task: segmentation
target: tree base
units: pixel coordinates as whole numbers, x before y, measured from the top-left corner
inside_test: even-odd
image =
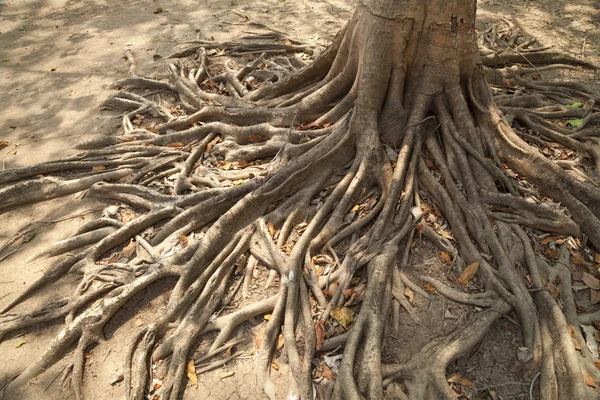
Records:
[[[306,46],[224,44],[237,52],[268,50],[236,71],[226,62],[220,74],[211,73],[204,46],[196,51],[191,70],[182,61],[169,65],[169,83],[138,77],[130,49],[130,76],[115,86],[139,91],[119,91],[106,106],[124,108],[123,135],[88,143],[86,152],[68,159],[0,173],[5,208],[88,189],[87,194],[129,205],[136,217],[126,222],[103,217],[51,250],[53,257],[86,246],[57,264],[1,311],[0,337],[22,328],[64,318],[65,327],[39,359],[9,383],[9,391],[43,372],[76,345],[69,377],[79,399],[87,348],[103,339],[103,327],[133,295],[157,281],[172,276],[178,280],[162,317],[140,330],[127,355],[125,379],[127,399],[145,399],[153,361],[169,360],[161,398],[178,399],[185,388],[190,356],[205,333],[218,331],[208,354],[224,351],[233,332],[241,324],[261,314],[271,313],[257,356],[257,379],[270,399],[280,398],[269,375],[281,331],[293,378],[290,394],[304,399],[313,398],[312,361],[318,350],[345,345],[332,398],[381,398],[384,386],[395,380],[402,382],[410,399],[455,399],[445,377],[447,365],[477,345],[499,318],[514,309],[522,329],[523,346],[540,365],[541,398],[582,399],[597,395],[590,382],[600,382],[596,357],[584,346],[576,350],[572,339],[585,343],[571,291],[568,250],[562,246],[559,261],[552,267],[535,255],[528,233],[538,230],[568,236],[587,235],[590,243],[600,249],[600,192],[588,172],[571,163],[578,179],[523,140],[511,128],[510,119],[521,123],[598,164],[597,142],[589,140],[598,114],[592,112],[598,94],[571,83],[560,86],[524,78],[533,71],[516,67],[493,70],[485,66],[474,42],[475,5],[449,6],[427,12],[417,2],[402,10],[363,3],[332,45],[306,66],[298,57],[269,56],[268,51],[307,51]],[[430,296],[414,278],[448,299],[483,309],[463,328],[426,346],[403,365],[381,365],[383,331],[397,327],[411,308],[404,295],[406,286],[420,296]],[[424,235],[452,258],[462,282],[454,287],[428,276],[409,278],[400,268],[409,269],[411,243],[416,232]],[[279,280],[279,294],[217,318],[235,294],[227,294],[236,270],[244,272],[237,286],[246,295],[257,263],[267,266]],[[69,273],[83,277],[75,293],[32,314],[9,314],[12,307]],[[423,220],[424,210],[435,206],[451,227],[452,239],[442,237]],[[523,87],[527,94],[493,99],[485,77],[500,85]],[[583,128],[568,132],[547,124],[547,119],[581,116]],[[547,108],[556,95],[587,101],[582,109]],[[347,333],[325,340],[325,325],[353,323]],[[539,195],[530,183],[569,210],[525,200]],[[71,180],[33,176],[80,170]],[[484,291],[464,292],[475,272]],[[497,54],[482,59],[490,65],[510,59]],[[314,264],[319,257],[332,260],[328,271]],[[176,94],[178,107],[160,97],[163,93]],[[365,293],[356,294],[356,277],[366,284]],[[119,258],[106,257],[127,243]],[[528,271],[525,278],[515,268],[521,265]],[[361,311],[350,319],[350,306]]]

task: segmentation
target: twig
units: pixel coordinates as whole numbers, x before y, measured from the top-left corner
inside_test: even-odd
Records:
[[[58,377],[60,375],[61,375],[67,366],[69,364],[66,364],[55,376],[48,384],[44,389],[43,392],[44,394],[46,391]]]
[[[530,386],[529,395],[530,400],[533,400],[533,388],[535,383],[537,379],[541,374],[542,373],[538,372],[533,379]]]
[[[217,361],[206,366],[198,369],[197,368],[196,373],[199,375],[224,365],[228,362],[242,355],[244,352],[241,351],[228,357],[222,360]]]

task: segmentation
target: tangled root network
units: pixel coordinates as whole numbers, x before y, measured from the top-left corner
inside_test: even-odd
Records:
[[[122,110],[122,133],[85,143],[77,156],[0,173],[0,211],[85,190],[86,195],[119,203],[131,218],[102,217],[82,227],[76,235],[55,245],[47,254],[58,260],[37,281],[3,307],[0,316],[0,339],[49,321],[64,320],[62,329],[36,361],[2,387],[9,394],[68,355],[72,360],[64,376],[81,399],[86,349],[103,340],[103,326],[137,293],[165,277],[177,280],[164,312],[147,326],[140,326],[126,354],[124,386],[127,399],[146,399],[154,362],[169,365],[159,398],[178,399],[185,390],[190,359],[204,360],[231,347],[238,327],[256,316],[271,314],[255,356],[259,397],[313,399],[313,360],[318,353],[335,349],[343,353],[330,397],[337,399],[383,398],[384,387],[395,381],[406,399],[456,399],[446,379],[446,366],[478,344],[498,319],[514,311],[523,334],[520,346],[539,364],[540,399],[597,399],[600,373],[597,356],[584,345],[586,339],[580,326],[596,319],[593,314],[578,314],[571,287],[572,242],[581,250],[600,249],[600,191],[597,171],[600,164],[598,92],[583,84],[545,79],[557,69],[593,69],[597,66],[546,49],[506,21],[476,33],[474,2],[453,2],[424,11],[423,2],[410,1],[400,10],[364,0],[331,45],[324,51],[273,34],[232,43],[198,42],[171,57],[166,80],[138,77],[131,48],[125,50],[131,68],[128,77],[114,85],[118,90],[106,103],[107,109]],[[415,311],[404,295],[406,287],[420,297],[442,296],[475,309],[468,321],[450,335],[432,340],[403,364],[382,364],[382,336],[397,329]],[[461,284],[415,272],[410,261],[414,235],[421,235],[452,258],[454,273],[463,277]],[[24,313],[13,308],[68,275],[80,277],[72,295]],[[225,306],[249,295],[256,266],[269,269],[273,295],[223,313]],[[270,376],[273,358],[281,350],[292,371],[289,392],[279,394]],[[542,232],[570,237],[548,260],[532,245]],[[436,213],[451,235],[441,236],[425,217],[428,211]],[[201,342],[211,340],[209,353],[194,355]],[[328,329],[341,320],[346,329]]]

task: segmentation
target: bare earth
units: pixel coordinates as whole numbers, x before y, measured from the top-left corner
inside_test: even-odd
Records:
[[[354,3],[337,0],[244,0],[218,1],[178,0],[117,2],[105,0],[0,0],[0,168],[9,169],[75,154],[74,146],[91,138],[114,134],[118,128],[119,119],[101,110],[101,103],[112,93],[108,85],[125,76],[128,67],[124,59],[124,45],[131,43],[139,66],[139,75],[151,76],[162,73],[165,63],[158,55],[166,56],[177,43],[195,39],[231,40],[250,33],[278,30],[302,42],[327,44],[352,13]],[[23,261],[52,243],[66,238],[109,206],[75,195],[2,214],[0,234],[0,250],[0,307],[38,277],[53,259],[29,264]],[[519,24],[546,45],[551,45],[589,61],[600,62],[600,5],[596,0],[566,1],[520,1],[488,0],[479,2],[479,21],[482,25],[506,18]],[[84,388],[85,399],[124,399],[123,389],[116,379],[122,373],[123,350],[141,325],[150,322],[166,304],[165,292],[174,283],[163,281],[138,294],[106,327],[105,334],[109,341],[91,350],[87,361]],[[492,390],[504,399],[527,399],[536,367],[518,362],[514,344],[520,340],[520,328],[507,318],[501,320],[474,353],[456,363],[448,375],[459,372],[471,380],[477,389],[472,399],[488,399]],[[397,335],[385,337],[384,361],[403,361],[433,338],[447,334],[465,321],[474,310],[447,302],[440,296],[431,301],[416,299],[414,305],[420,321],[403,327]],[[253,350],[264,321],[258,319],[238,332],[245,340],[246,355],[199,377],[198,387],[186,390],[185,399],[256,399]],[[0,345],[0,382],[24,369],[58,331],[60,324],[50,324],[6,338]],[[72,399],[74,392],[59,385],[60,375],[67,362],[63,360],[34,380],[15,399]],[[435,250],[425,242],[418,241],[413,263],[424,270],[441,270]],[[65,279],[51,291],[44,291],[21,307],[43,303],[70,293],[73,283]],[[253,287],[253,296],[264,298],[267,293],[263,288],[268,271],[262,270]],[[288,375],[283,361],[273,380],[284,386]],[[588,72],[577,77],[596,84],[599,76]],[[393,384],[388,391],[389,399],[395,398]]]

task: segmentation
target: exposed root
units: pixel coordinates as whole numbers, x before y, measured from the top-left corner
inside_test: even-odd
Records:
[[[316,351],[345,347],[332,397],[380,399],[391,380],[401,380],[409,399],[454,399],[445,377],[447,365],[479,343],[499,317],[515,310],[522,332],[522,345],[540,365],[542,399],[590,399],[597,394],[584,376],[600,384],[597,356],[587,349],[576,351],[571,335],[582,344],[586,340],[578,323],[593,321],[596,315],[576,316],[567,250],[553,267],[536,256],[529,234],[538,231],[589,239],[589,243],[600,250],[600,192],[596,167],[600,165],[598,93],[580,84],[552,82],[533,75],[574,65],[596,67],[590,64],[530,47],[536,42],[518,35],[514,26],[490,28],[474,47],[475,2],[430,9],[426,18],[423,4],[412,0],[404,8],[365,1],[330,47],[308,64],[289,52],[313,53],[312,48],[298,44],[224,43],[217,48],[247,57],[245,66],[228,59],[222,67],[212,65],[205,51],[218,45],[201,42],[171,58],[191,57],[169,64],[168,82],[138,77],[131,49],[125,49],[131,72],[105,106],[123,110],[123,135],[85,143],[83,153],[67,159],[0,173],[0,212],[25,204],[86,190],[87,195],[126,204],[134,217],[121,221],[105,216],[35,257],[64,255],[36,282],[2,307],[0,338],[21,329],[64,318],[65,326],[41,356],[7,385],[13,391],[54,364],[75,346],[67,373],[77,398],[81,398],[86,348],[103,340],[102,328],[131,297],[158,280],[174,276],[178,281],[160,318],[139,331],[127,352],[124,379],[127,399],[146,399],[152,364],[161,359],[169,364],[161,393],[164,399],[179,399],[186,386],[186,370],[192,357],[200,374],[242,355],[238,352],[204,366],[200,364],[226,349],[238,327],[265,313],[271,313],[256,358],[257,383],[268,399],[282,398],[269,374],[281,332],[292,376],[289,394],[304,399],[313,399],[312,362]],[[414,306],[404,297],[409,291],[426,298],[439,294],[453,301],[481,308],[463,328],[428,344],[404,364],[382,366],[382,338],[391,313],[394,330],[403,322],[403,309],[415,320]],[[476,266],[479,292],[441,278],[410,272],[413,239],[427,239],[453,260],[446,277]],[[69,273],[81,277],[73,294],[32,312],[14,313],[13,308]],[[224,307],[251,296],[257,268],[269,268],[267,287],[278,286],[278,293],[222,315]],[[348,332],[325,339],[323,329],[341,309],[358,311]],[[453,235],[438,233],[423,214],[437,208]],[[559,144],[569,160],[548,158],[536,146],[547,146],[548,140]],[[211,335],[211,342],[206,355],[195,355],[196,348]],[[574,130],[555,123],[569,118],[581,120]],[[427,283],[437,294],[426,293],[416,281]],[[524,53],[532,68],[504,64],[521,63]],[[529,281],[517,272],[518,265],[527,267]],[[549,287],[559,280],[558,295],[551,296]],[[366,286],[359,295],[354,287],[359,281]]]

